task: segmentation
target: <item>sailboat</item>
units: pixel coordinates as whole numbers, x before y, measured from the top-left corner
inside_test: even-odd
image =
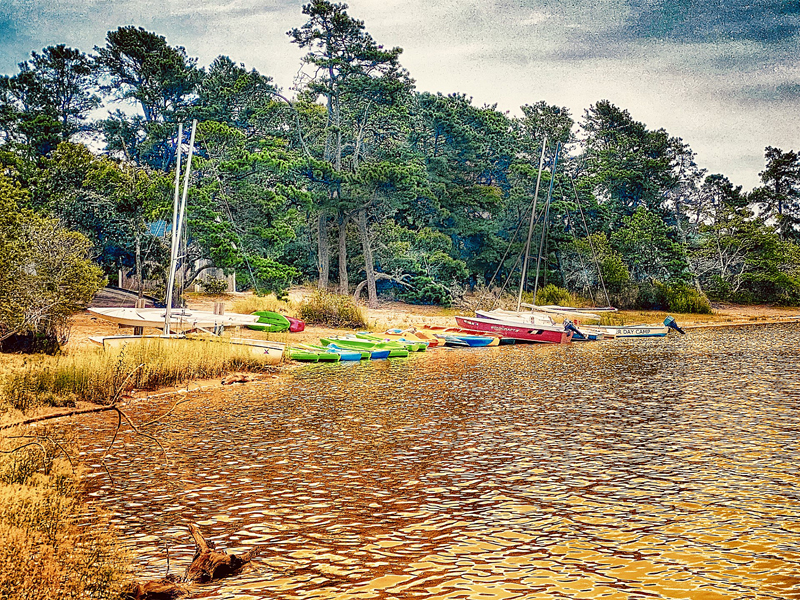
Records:
[[[149,336],[139,335],[90,338],[94,342],[106,347],[117,347],[129,341],[148,339],[172,339],[177,336],[184,337],[185,332],[200,331],[217,335],[221,334],[225,327],[242,327],[258,323],[259,315],[226,314],[172,307],[172,299],[187,198],[191,165],[197,122],[193,120],[189,144],[182,196],[180,196],[181,146],[183,127],[179,123],[176,156],[177,161],[174,196],[170,262],[167,286],[165,308],[91,308],[87,311],[98,317],[125,327],[162,329],[164,333],[160,335]],[[282,354],[285,344],[260,340],[235,339],[226,341],[255,347],[258,354]]]
[[[556,323],[549,315],[532,312],[520,312],[521,300],[527,273],[531,242],[541,179],[547,145],[547,137],[543,142],[526,245],[516,312],[497,309],[489,311],[476,311],[476,317],[456,316],[456,321],[460,327],[488,333],[499,334],[506,338],[519,341],[549,343],[570,343],[573,339],[573,334],[579,333],[570,322]],[[555,173],[561,144],[557,144],[552,173]],[[552,175],[548,195],[548,208],[554,182]],[[536,275],[538,280],[541,253],[540,249]]]

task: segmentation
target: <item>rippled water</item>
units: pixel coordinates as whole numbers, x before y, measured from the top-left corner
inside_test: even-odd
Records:
[[[213,598],[598,598],[800,599],[800,325],[694,330],[682,338],[623,340],[558,347],[529,345],[482,349],[436,350],[406,359],[368,363],[304,366],[279,379],[220,392],[198,393],[155,431],[170,452],[167,464],[151,444],[124,435],[107,461],[115,484],[99,469],[91,479],[91,497],[115,513],[144,579],[165,574],[167,543],[173,571],[182,571],[194,551],[185,524],[195,520],[218,546],[238,552],[261,542],[271,547],[254,568],[233,579],[201,589],[199,596]],[[99,416],[81,431],[87,462],[97,463],[116,421]],[[166,400],[130,410],[140,420],[169,406]]]

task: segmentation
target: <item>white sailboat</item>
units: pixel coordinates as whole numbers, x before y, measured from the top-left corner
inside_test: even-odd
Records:
[[[105,347],[118,347],[127,341],[147,339],[169,339],[177,336],[183,338],[185,333],[198,330],[219,335],[227,327],[243,327],[258,322],[259,316],[232,313],[226,314],[182,308],[176,309],[171,306],[182,230],[188,193],[190,171],[193,152],[197,121],[193,120],[181,198],[180,193],[181,143],[183,132],[182,123],[178,128],[178,145],[176,153],[176,170],[170,264],[167,287],[165,308],[131,308],[123,307],[101,308],[91,308],[87,311],[100,318],[125,327],[163,329],[164,335],[147,336],[139,335],[102,337],[91,340]],[[236,343],[254,346],[258,352],[263,352],[262,344],[257,340],[239,339]],[[280,347],[281,354],[285,344],[269,342]]]

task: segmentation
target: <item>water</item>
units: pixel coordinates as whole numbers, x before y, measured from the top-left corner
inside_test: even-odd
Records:
[[[218,546],[238,553],[260,543],[270,548],[251,570],[219,584],[204,586],[197,595],[209,598],[604,598],[777,599],[800,598],[800,325],[695,330],[680,338],[623,340],[558,347],[530,346],[434,351],[406,359],[370,363],[304,366],[281,378],[230,390],[189,394],[193,399],[153,429],[168,451],[168,463],[151,442],[123,435],[107,460],[114,484],[97,464],[116,422],[109,416],[95,418],[81,431],[87,462],[93,465],[90,496],[113,514],[131,548],[141,579],[164,575],[167,544],[173,572],[182,572],[194,552],[185,524],[194,520]],[[165,400],[129,411],[140,421],[169,407]]]

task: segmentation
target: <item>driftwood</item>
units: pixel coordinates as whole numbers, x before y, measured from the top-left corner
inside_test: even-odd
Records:
[[[189,524],[189,530],[196,544],[195,553],[192,562],[187,568],[182,578],[175,575],[171,575],[156,581],[147,582],[143,584],[137,583],[132,584],[126,595],[127,600],[171,600],[182,597],[190,593],[192,584],[207,583],[238,574],[249,563],[264,550],[265,546],[257,546],[248,552],[241,555],[229,554],[223,551],[216,550],[214,543],[206,540],[197,525]]]

